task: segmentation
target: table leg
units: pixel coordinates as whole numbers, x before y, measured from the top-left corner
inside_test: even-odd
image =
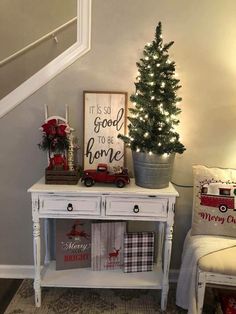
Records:
[[[171,226],[167,224],[166,229],[165,235],[164,252],[163,271],[162,291],[161,300],[161,308],[163,311],[166,310],[167,305],[167,301],[169,286],[169,271],[171,254],[172,242],[173,232],[173,228],[172,224]]]
[[[40,268],[40,225],[39,221],[33,223],[33,227],[34,247],[34,260],[35,274],[34,281],[35,299],[35,303],[36,307],[40,307],[41,305],[41,287]]]
[[[163,248],[164,234],[164,230],[165,224],[163,222],[159,222],[158,229],[158,238],[157,255],[157,261],[158,269],[161,264],[162,266],[162,256]]]

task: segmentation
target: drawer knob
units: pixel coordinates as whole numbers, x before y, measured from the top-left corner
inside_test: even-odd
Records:
[[[73,206],[70,202],[69,204],[68,202],[67,211],[73,211]]]
[[[138,213],[139,211],[139,206],[138,205],[134,205],[133,211],[134,213]]]

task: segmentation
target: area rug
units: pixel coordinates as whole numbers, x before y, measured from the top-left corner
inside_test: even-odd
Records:
[[[58,288],[42,288],[42,304],[40,308],[36,308],[34,304],[34,299],[33,280],[24,280],[5,312],[5,314],[88,314],[108,314],[112,313],[123,314],[147,314],[162,313],[160,307],[160,291],[156,290],[141,290],[119,289],[92,289]],[[168,305],[166,313],[174,313],[183,314],[188,312],[178,308],[175,304],[175,285],[171,285],[169,292]],[[213,307],[208,307],[205,312],[206,314],[214,313]]]

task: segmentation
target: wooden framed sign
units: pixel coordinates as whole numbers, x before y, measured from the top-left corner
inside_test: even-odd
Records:
[[[98,163],[107,163],[110,168],[117,167],[124,167],[124,144],[122,140],[118,138],[118,134],[124,134],[126,126],[127,93],[123,92],[101,92],[85,91],[84,94],[84,169],[96,168]]]

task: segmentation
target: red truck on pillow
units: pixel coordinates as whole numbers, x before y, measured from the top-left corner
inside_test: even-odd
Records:
[[[96,182],[110,183],[114,183],[117,187],[121,188],[130,183],[130,180],[127,169],[122,169],[118,172],[114,172],[114,173],[108,171],[108,168],[107,164],[105,164],[99,163],[96,170],[94,169],[84,170],[82,175],[81,182],[85,182],[84,183],[85,186],[89,187],[93,186]]]

